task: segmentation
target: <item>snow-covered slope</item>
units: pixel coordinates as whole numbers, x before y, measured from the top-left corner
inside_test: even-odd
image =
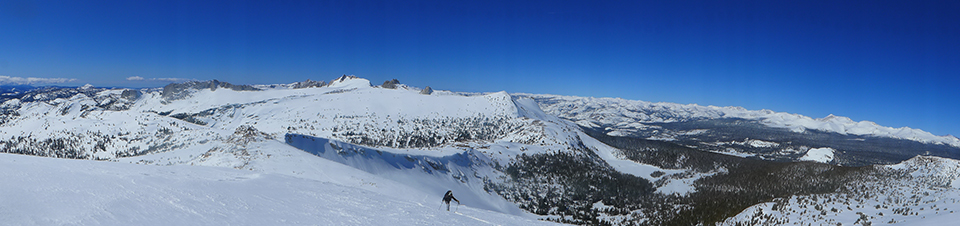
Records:
[[[828,163],[834,159],[835,154],[835,150],[828,148],[815,148],[807,151],[800,159],[802,161],[812,161],[824,163]]]
[[[450,212],[438,210],[437,202],[421,202],[364,190],[329,182],[273,173],[255,172],[214,167],[188,166],[150,166],[122,163],[59,159],[7,154],[0,154],[0,175],[5,185],[0,187],[0,218],[5,225],[545,225],[549,223],[529,218],[461,206]],[[328,174],[363,175],[353,172],[327,169],[323,173]],[[390,181],[374,179],[366,182],[374,185]],[[404,195],[416,197],[424,194],[413,192]]]
[[[750,225],[842,225],[900,224],[905,225],[955,225],[960,216],[960,164],[958,160],[935,157],[919,156],[898,164],[885,166],[878,166],[884,177],[870,179],[851,187],[844,193],[794,196],[752,206],[741,213],[726,220],[723,225],[745,224]]]
[[[567,96],[540,94],[513,94],[513,95],[533,98],[542,105],[545,112],[573,121],[581,125],[592,127],[602,126],[611,129],[612,135],[621,134],[629,134],[636,130],[650,127],[649,123],[662,123],[677,122],[703,119],[736,118],[759,120],[764,124],[773,127],[787,128],[796,132],[802,132],[806,130],[816,130],[843,134],[876,136],[903,139],[935,144],[945,144],[960,148],[960,139],[949,135],[943,136],[937,136],[925,131],[907,127],[897,128],[885,127],[869,121],[863,121],[857,122],[845,117],[831,115],[823,118],[813,118],[801,115],[767,110],[749,110],[739,107],[728,107],[702,106],[693,104],[660,103],[614,98],[602,98]]]

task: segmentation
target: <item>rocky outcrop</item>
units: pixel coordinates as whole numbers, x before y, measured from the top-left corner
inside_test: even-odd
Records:
[[[328,84],[324,81],[313,81],[309,79],[305,81],[301,82],[297,82],[293,84],[292,84],[291,88],[294,89],[313,88],[317,88],[322,87],[327,85]]]
[[[338,83],[343,82],[347,80],[353,79],[357,79],[359,77],[352,75],[345,75],[345,74],[340,77],[331,81],[330,83]]]
[[[271,135],[263,132],[251,125],[241,125],[236,129],[234,134],[229,138],[228,137],[228,142],[239,144],[246,144],[252,142],[268,140],[273,139]]]
[[[224,88],[236,91],[259,91],[261,90],[249,85],[236,85],[229,83],[216,80],[209,81],[192,81],[181,83],[172,83],[164,87],[161,96],[166,101],[170,101],[185,98],[191,93],[191,90],[209,89],[213,91],[219,88]]]
[[[139,99],[141,95],[141,93],[139,90],[125,89],[124,89],[121,94],[121,98],[126,99],[132,101]]]
[[[421,89],[420,94],[427,95],[431,95],[433,91],[431,87],[428,86],[426,87],[422,90]]]
[[[396,89],[399,82],[397,79],[394,79],[386,81],[381,85],[382,88],[391,89]]]

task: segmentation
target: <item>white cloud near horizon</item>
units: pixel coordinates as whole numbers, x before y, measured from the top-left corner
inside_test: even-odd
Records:
[[[26,77],[28,78],[6,76],[0,75],[0,85],[22,85],[45,84],[52,84],[74,82],[79,80],[70,78],[46,78]]]
[[[194,80],[194,79],[176,78],[153,78],[150,80],[161,81],[178,82],[183,81],[187,81]]]
[[[125,78],[129,81],[140,81],[144,80],[144,78],[139,76],[132,76],[127,78]]]

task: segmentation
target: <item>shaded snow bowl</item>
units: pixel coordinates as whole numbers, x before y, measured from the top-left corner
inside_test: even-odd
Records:
[[[387,171],[419,168],[425,172],[432,174],[436,173],[445,174],[450,173],[449,166],[470,167],[482,162],[472,150],[462,152],[447,156],[437,157],[431,156],[391,153],[376,149],[324,138],[298,134],[285,134],[285,143],[299,149],[317,156],[357,168],[375,174]]]

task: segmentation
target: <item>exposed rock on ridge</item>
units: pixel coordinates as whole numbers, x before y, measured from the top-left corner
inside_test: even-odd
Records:
[[[249,85],[236,85],[229,83],[216,80],[212,80],[210,81],[192,81],[181,83],[172,83],[164,87],[161,95],[164,100],[169,101],[185,98],[190,94],[189,90],[193,89],[197,90],[204,89],[209,89],[214,91],[218,88],[224,88],[236,91],[259,91],[261,90]]]

